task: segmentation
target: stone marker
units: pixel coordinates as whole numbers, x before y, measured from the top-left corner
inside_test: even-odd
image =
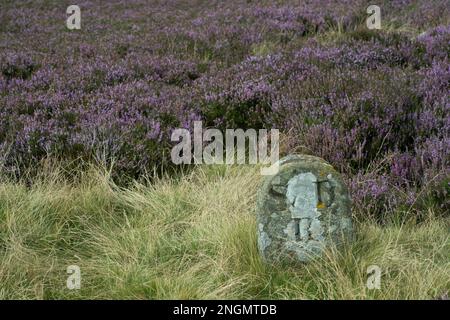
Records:
[[[306,155],[291,155],[281,159],[278,173],[267,177],[259,191],[257,202],[258,247],[263,258],[268,262],[287,260],[304,262],[308,262],[315,256],[320,255],[323,249],[330,244],[339,244],[346,238],[351,238],[352,234],[351,207],[347,189],[338,173],[334,170],[332,166],[320,158]]]

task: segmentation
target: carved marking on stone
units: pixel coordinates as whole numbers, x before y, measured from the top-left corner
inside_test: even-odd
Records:
[[[324,180],[316,180],[314,183],[316,184],[317,188],[318,201],[316,207],[320,209],[321,209],[325,208],[326,205],[322,198],[321,192],[320,189],[321,186],[320,183],[328,183],[328,180],[326,179]]]
[[[287,200],[289,201],[290,205],[289,209],[292,215],[292,218],[314,218],[317,214],[317,208],[318,196],[317,189],[314,184],[317,180],[313,174],[308,172],[309,173],[303,173],[295,176],[289,180],[286,195]]]
[[[321,254],[324,248],[332,242],[338,244],[342,239],[342,235],[350,235],[352,231],[349,196],[337,172],[322,159],[310,156],[296,155],[280,159],[281,166],[278,173],[274,176],[267,178],[258,196],[257,212],[258,216],[258,242],[261,255],[267,260],[273,261],[286,258],[304,262],[310,261],[313,256]]]

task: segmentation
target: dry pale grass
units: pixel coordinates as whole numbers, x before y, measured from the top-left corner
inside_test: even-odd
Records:
[[[381,226],[371,221],[358,222],[355,241],[346,245],[341,251],[331,248],[322,258],[303,266],[268,266],[261,261],[257,251],[255,225],[255,192],[260,181],[258,168],[243,166],[208,166],[199,168],[176,179],[166,178],[140,182],[126,188],[120,188],[112,183],[107,172],[92,169],[83,174],[77,183],[68,183],[56,169],[36,180],[32,186],[4,181],[0,185],[0,298],[7,299],[201,299],[431,299],[450,290],[449,220],[445,218],[435,218],[431,212],[425,222],[418,224],[406,220]],[[66,267],[77,264],[81,269],[82,281],[80,290],[66,289]],[[366,285],[369,265],[378,265],[382,271],[380,289],[369,290]]]

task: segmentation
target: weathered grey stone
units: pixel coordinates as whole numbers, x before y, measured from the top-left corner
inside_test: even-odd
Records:
[[[268,262],[287,260],[306,262],[321,254],[326,247],[333,244],[339,245],[343,241],[352,237],[351,205],[347,189],[338,173],[334,170],[332,166],[320,158],[306,155],[291,155],[280,159],[279,172],[275,175],[267,177],[259,191],[257,202],[258,244],[261,255]]]

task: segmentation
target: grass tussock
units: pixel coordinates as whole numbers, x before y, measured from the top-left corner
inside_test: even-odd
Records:
[[[387,222],[383,227],[369,220],[358,219],[355,241],[338,251],[332,248],[321,258],[305,266],[269,266],[262,262],[257,252],[255,225],[255,192],[260,182],[258,168],[238,166],[201,167],[177,180],[168,178],[137,182],[126,188],[120,188],[113,184],[107,172],[93,169],[87,172],[75,183],[69,183],[57,173],[42,176],[31,185],[4,181],[0,183],[0,299],[267,299],[432,299],[450,290],[449,220],[429,213],[425,222],[417,223],[407,220]],[[69,290],[66,286],[67,274],[66,270],[69,265],[78,265],[81,270],[81,290]],[[367,269],[371,264],[381,267],[381,289],[367,289]]]

